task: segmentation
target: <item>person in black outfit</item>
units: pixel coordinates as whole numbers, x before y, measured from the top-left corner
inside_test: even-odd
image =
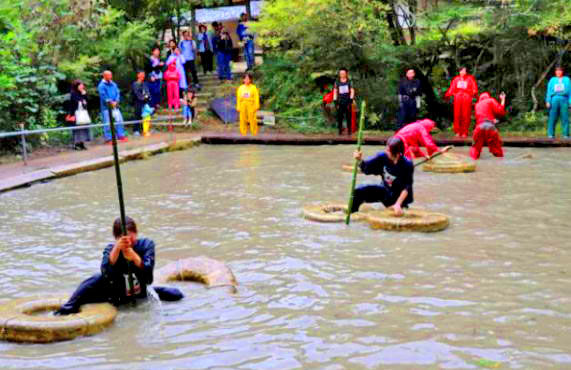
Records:
[[[366,203],[382,202],[385,207],[393,207],[396,216],[403,216],[402,207],[406,208],[409,204],[413,202],[413,179],[414,167],[413,163],[404,156],[404,143],[401,138],[394,136],[387,141],[387,146],[385,150],[361,162],[360,168],[365,175],[377,175],[382,177],[382,184],[376,185],[361,185],[355,190],[353,203],[353,207],[351,213],[357,212],[362,203]],[[362,152],[356,150],[353,157],[359,161],[362,161]]]
[[[144,105],[148,103],[150,99],[150,92],[146,82],[145,81],[145,71],[137,71],[137,80],[132,83],[132,93],[133,101],[135,109],[135,120],[142,120],[142,112]],[[142,123],[137,123],[134,127],[135,133],[140,135],[142,132]]]
[[[205,76],[209,72],[213,72],[213,36],[207,32],[207,28],[203,23],[199,27],[199,34],[197,37],[198,47],[198,51],[200,56],[201,62]]]
[[[127,217],[126,222],[127,236],[122,236],[121,223],[120,217],[115,220],[113,226],[113,234],[115,238],[115,243],[110,244],[104,249],[101,267],[101,274],[96,274],[82,282],[67,302],[56,311],[56,315],[66,315],[79,312],[81,305],[92,303],[102,303],[107,302],[117,306],[122,304],[131,302],[135,299],[147,298],[147,286],[153,283],[153,272],[155,261],[155,245],[152,240],[144,238],[138,240],[137,233],[137,226],[133,218]],[[154,287],[160,299],[166,301],[176,301],[183,298],[183,294],[177,288]],[[129,261],[132,265],[133,283],[133,290],[128,289],[129,285],[128,281]]]
[[[87,109],[87,93],[83,82],[79,80],[72,81],[70,96],[70,99],[67,104],[67,116],[66,120],[73,124],[77,124],[75,115],[80,105],[85,109]],[[85,142],[91,141],[91,135],[89,127],[84,129],[72,130],[74,150],[86,150]]]
[[[158,46],[154,46],[151,50],[151,55],[147,59],[145,66],[145,72],[149,80],[147,85],[149,89],[150,95],[150,101],[149,103],[151,107],[157,109],[160,103],[161,99],[161,89],[162,71],[164,68],[164,62],[160,58],[160,49]]]
[[[422,93],[421,88],[421,84],[419,80],[415,78],[415,70],[411,68],[406,71],[406,77],[401,80],[398,87],[398,93],[399,109],[397,117],[397,131],[409,123],[416,121],[418,112],[418,105],[420,97]]]
[[[355,95],[355,91],[351,81],[348,77],[348,70],[342,67],[339,71],[339,75],[337,80],[334,85],[334,95],[333,99],[337,107],[337,118],[339,135],[342,135],[343,126],[343,122],[346,117],[347,125],[347,134],[351,136],[351,126],[352,106]]]

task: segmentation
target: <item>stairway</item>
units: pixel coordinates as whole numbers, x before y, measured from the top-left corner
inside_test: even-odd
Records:
[[[197,117],[193,124],[203,125],[213,120],[213,115],[209,113],[209,108],[211,100],[221,97],[234,94],[242,79],[242,73],[233,73],[234,79],[231,84],[222,83],[219,81],[216,73],[205,75],[199,74],[199,79],[201,86],[201,90],[197,92],[197,104],[196,111]],[[182,108],[174,112],[169,112],[165,102],[157,113],[153,117],[154,120],[167,120],[175,125],[183,124]],[[183,129],[181,126],[177,128]]]

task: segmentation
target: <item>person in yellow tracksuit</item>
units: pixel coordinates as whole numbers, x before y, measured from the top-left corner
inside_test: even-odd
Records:
[[[247,135],[248,125],[249,124],[252,135],[257,135],[258,131],[257,117],[256,116],[260,106],[260,102],[258,89],[253,83],[253,78],[250,73],[246,73],[244,77],[244,83],[237,89],[237,104],[236,109],[240,115],[240,131],[243,136]]]

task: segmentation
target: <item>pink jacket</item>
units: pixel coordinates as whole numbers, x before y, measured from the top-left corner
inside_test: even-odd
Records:
[[[405,145],[405,156],[411,159],[421,157],[426,157],[426,154],[419,148],[422,146],[426,147],[429,156],[438,151],[438,148],[431,137],[430,132],[435,126],[435,122],[429,119],[424,119],[409,124],[404,127],[395,134],[402,139]]]

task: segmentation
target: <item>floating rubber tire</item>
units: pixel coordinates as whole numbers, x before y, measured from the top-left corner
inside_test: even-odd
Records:
[[[367,212],[367,219],[372,229],[380,229],[393,231],[435,232],[445,230],[449,225],[449,217],[443,214],[414,209],[404,210],[404,215],[400,217],[395,216],[393,209],[387,209],[383,210],[378,210]]]
[[[474,172],[476,169],[476,163],[457,155],[450,153],[446,153],[430,161],[423,165],[423,171],[427,172],[446,173],[465,173]]]
[[[347,164],[343,164],[341,168],[343,172],[346,172],[353,173],[354,167],[353,165]],[[358,166],[358,170],[357,171],[359,174],[363,172],[361,170]]]
[[[319,222],[332,223],[343,222],[346,220],[347,210],[347,204],[326,203],[322,204],[308,205],[303,208],[303,217],[306,219]],[[373,209],[373,208],[365,204],[360,207],[359,212],[356,212],[351,215],[351,220],[356,221],[365,221],[367,217],[365,213]]]
[[[155,272],[156,280],[163,283],[175,281],[192,281],[202,283],[209,287],[230,286],[236,287],[237,283],[236,279],[233,273],[224,263],[207,257],[201,256],[182,259],[176,261],[168,264]]]
[[[0,308],[0,339],[9,341],[29,343],[47,343],[68,340],[81,336],[96,334],[112,324],[117,314],[117,308],[108,303],[88,304],[81,306],[79,313],[62,316],[40,315],[33,315],[38,313],[58,310],[68,299],[64,297],[55,297],[53,298],[29,298],[17,299],[3,304]]]

